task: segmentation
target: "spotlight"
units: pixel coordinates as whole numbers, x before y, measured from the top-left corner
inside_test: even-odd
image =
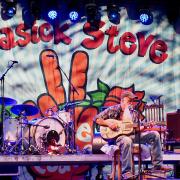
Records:
[[[11,18],[12,17],[16,14],[16,6],[17,2],[14,0],[6,0],[4,6],[4,13],[7,17]]]
[[[141,23],[145,25],[150,25],[153,21],[153,16],[151,12],[149,12],[151,11],[147,9],[143,9],[139,11],[139,18]]]
[[[38,21],[41,17],[41,11],[40,6],[41,8],[39,1],[33,0],[30,2],[30,5],[32,15],[36,18],[34,19],[38,19]]]
[[[50,20],[55,20],[57,18],[58,14],[56,10],[49,10],[48,12],[48,16]]]
[[[68,8],[69,12],[68,17],[71,21],[72,22],[76,22],[80,20],[81,16],[81,14],[80,9],[82,5],[78,0],[74,0],[69,3],[68,4]]]
[[[78,12],[75,10],[73,10],[69,12],[69,19],[73,22],[74,22],[78,21],[80,16]]]
[[[87,22],[91,24],[90,25],[93,30],[97,30],[99,29],[99,25],[101,20],[101,15],[99,11],[97,6],[95,5],[97,4],[92,3],[88,3],[90,4],[86,4],[86,10],[87,18]]]
[[[115,24],[119,24],[120,22],[120,18],[119,7],[115,5],[109,5],[107,8],[108,18],[111,23]]]
[[[16,14],[16,7],[8,7],[7,12],[6,11],[7,16],[12,17]]]
[[[43,16],[45,16],[45,19],[50,23],[54,23],[52,24],[56,23],[55,24],[59,22],[60,18],[60,4],[58,0],[49,0],[51,1],[46,1],[48,2],[44,4],[44,8],[43,5],[41,6],[43,7],[42,12]]]

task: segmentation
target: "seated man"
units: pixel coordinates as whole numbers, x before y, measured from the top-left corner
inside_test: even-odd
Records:
[[[132,109],[132,102],[136,97],[132,92],[126,91],[121,95],[121,100],[120,104],[113,106],[110,107],[105,110],[97,115],[95,118],[95,122],[101,126],[105,126],[110,128],[110,129],[114,131],[117,130],[118,125],[117,120],[122,122],[125,121],[131,121],[133,124],[134,118],[134,112]],[[158,132],[154,131],[145,131],[147,132],[142,132],[140,134],[140,140],[141,144],[147,144],[151,145],[151,149],[150,147],[151,152],[152,162],[154,169],[159,170],[171,170],[168,167],[163,165],[162,147],[161,146],[160,136]],[[122,163],[122,172],[125,173],[131,173],[132,175],[131,169],[132,171],[132,162],[131,164],[132,156],[132,147],[133,143],[138,143],[139,137],[139,133],[135,132],[127,135],[121,135],[117,136],[115,140],[115,144],[119,147],[121,151]],[[143,130],[143,126],[141,126],[140,129],[141,131]],[[137,110],[135,113],[137,114]],[[108,120],[111,119],[110,121]]]

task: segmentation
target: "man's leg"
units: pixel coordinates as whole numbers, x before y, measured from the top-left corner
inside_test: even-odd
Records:
[[[127,171],[132,171],[132,162],[131,164],[132,160],[132,139],[129,137],[125,136],[121,136],[117,138],[116,143],[119,147],[121,152],[122,166],[122,173],[129,172]]]
[[[161,166],[163,161],[162,150],[161,142],[160,140],[160,136],[158,132],[154,131],[149,131],[145,132],[142,132],[141,134],[141,138],[140,140],[141,144],[149,144],[150,146],[152,161],[153,166]],[[138,140],[138,136],[135,137],[135,141],[137,144]]]

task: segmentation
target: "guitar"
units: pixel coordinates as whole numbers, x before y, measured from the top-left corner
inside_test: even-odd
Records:
[[[117,123],[118,126],[116,130],[112,130],[111,128],[104,126],[100,126],[100,133],[102,138],[106,140],[112,139],[116,138],[121,135],[127,135],[131,134],[134,130],[138,131],[137,129],[138,127],[137,123],[133,123],[133,122],[129,120],[125,120],[121,121],[113,119],[107,119],[106,121],[113,123]],[[163,132],[167,129],[164,127],[155,127],[155,124],[157,123],[143,123],[144,128],[141,130],[140,131],[156,131]]]
[[[133,132],[133,128],[134,126],[132,121],[121,121],[113,119],[109,119],[105,120],[108,121],[112,123],[117,123],[117,127],[118,126],[116,130],[112,130],[112,129],[106,126],[100,126],[100,133],[103,139],[107,140],[109,139],[113,139],[121,135],[128,135]]]

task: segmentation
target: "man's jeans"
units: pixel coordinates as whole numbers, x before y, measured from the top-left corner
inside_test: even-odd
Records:
[[[149,131],[145,132],[141,132],[140,141],[141,144],[150,145],[150,147],[152,162],[153,166],[160,165],[161,165],[163,160],[161,142],[159,133],[155,131]],[[126,136],[119,136],[116,141],[116,143],[119,147],[121,151],[122,156],[122,172],[124,173],[132,170],[132,151],[133,143],[138,143],[139,136],[137,133],[136,135]]]

